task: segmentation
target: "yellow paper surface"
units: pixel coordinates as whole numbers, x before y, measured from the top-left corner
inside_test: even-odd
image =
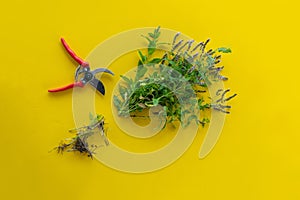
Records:
[[[0,102],[1,118],[1,137],[0,141],[1,163],[0,167],[1,179],[0,191],[3,199],[300,199],[300,138],[298,125],[299,105],[299,74],[300,70],[298,58],[299,38],[299,4],[296,0],[276,1],[238,1],[234,0],[220,1],[98,1],[94,0],[80,1],[17,1],[2,1],[0,16],[1,98]],[[75,63],[69,58],[59,42],[59,38],[63,36],[75,51],[84,58],[102,41],[113,35],[129,29],[145,27],[155,27],[159,25],[163,27],[177,30],[199,41],[211,38],[210,48],[226,46],[234,50],[232,54],[224,56],[223,61],[225,67],[224,74],[231,79],[224,84],[239,95],[230,103],[233,107],[230,114],[226,119],[224,129],[216,146],[206,158],[199,160],[198,155],[204,136],[200,130],[193,144],[181,158],[171,165],[159,171],[145,174],[132,174],[115,171],[94,160],[71,153],[62,156],[50,151],[63,138],[71,135],[66,131],[74,126],[72,107],[72,91],[49,95],[46,90],[70,83],[74,80]],[[97,94],[97,112],[108,113],[111,92],[104,98]],[[138,151],[144,148],[152,150],[162,145],[153,140],[148,143],[140,143],[127,146],[129,150]],[[120,145],[126,146],[126,138],[117,134],[113,128],[107,131],[113,141],[120,141]],[[116,74],[124,73],[124,68],[113,65]],[[102,80],[109,89],[111,77]],[[114,128],[112,116],[105,116]],[[162,138],[161,143],[167,142],[169,138]]]

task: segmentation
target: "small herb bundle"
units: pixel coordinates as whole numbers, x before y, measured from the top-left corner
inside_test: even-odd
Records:
[[[226,98],[225,96],[230,90],[228,89],[224,91],[218,90],[216,95],[219,99],[215,100],[211,99],[211,102],[205,102],[204,97],[204,93],[208,92],[208,86],[218,81],[225,81],[229,79],[222,75],[223,66],[217,66],[221,61],[222,54],[227,53],[231,53],[231,49],[223,47],[206,51],[206,47],[210,40],[196,44],[191,40],[187,41],[179,40],[180,32],[175,35],[172,42],[170,51],[161,52],[158,47],[162,44],[169,44],[159,42],[160,30],[160,26],[151,33],[143,37],[149,42],[147,52],[138,51],[139,59],[135,77],[121,76],[123,83],[119,85],[119,94],[113,96],[114,104],[118,111],[119,116],[128,117],[137,117],[139,112],[159,105],[163,107],[164,112],[168,122],[180,121],[184,126],[189,125],[192,120],[196,120],[198,124],[204,125],[209,122],[209,118],[204,118],[200,119],[193,105],[196,105],[197,110],[203,111],[209,109],[217,110],[228,114],[230,107],[225,103],[237,95],[235,94]],[[154,55],[161,53],[160,57]]]
[[[88,142],[89,137],[100,131],[101,136],[103,137],[106,145],[108,145],[108,142],[105,136],[104,121],[104,117],[101,115],[96,115],[96,117],[93,117],[93,115],[90,115],[90,124],[87,126],[69,130],[69,132],[75,134],[75,136],[71,138],[64,139],[64,140],[60,142],[59,146],[58,146],[54,148],[58,153],[69,152],[78,152],[82,154],[84,154],[93,159],[93,155],[95,150],[98,146],[94,144],[89,145]]]

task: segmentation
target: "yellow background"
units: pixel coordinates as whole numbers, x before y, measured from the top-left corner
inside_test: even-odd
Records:
[[[75,1],[51,1],[17,0],[2,2],[0,16],[1,98],[0,102],[1,118],[1,137],[0,141],[1,163],[0,167],[1,177],[0,196],[4,199],[300,199],[300,170],[299,99],[299,27],[299,4],[296,0],[274,1],[268,0],[236,1],[238,0],[214,1],[99,1],[95,0]],[[158,25],[180,31],[199,41],[211,37],[211,47],[230,46],[234,52],[224,59],[225,73],[231,80],[225,85],[239,94],[231,103],[233,107],[231,115],[227,117],[225,126],[219,141],[209,156],[200,161],[197,156],[203,137],[200,133],[191,147],[180,159],[170,166],[157,172],[139,175],[122,173],[111,169],[94,160],[72,154],[58,155],[53,152],[48,153],[61,139],[68,136],[67,130],[74,126],[72,115],[72,92],[67,92],[55,95],[48,95],[47,89],[72,82],[75,68],[59,43],[59,37],[64,36],[78,54],[84,57],[100,42],[113,35],[128,29]]]

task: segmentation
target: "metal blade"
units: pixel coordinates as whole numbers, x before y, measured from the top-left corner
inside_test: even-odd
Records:
[[[105,89],[103,83],[97,79],[93,78],[95,79],[93,79],[88,83],[91,85],[103,95],[105,95]]]
[[[106,68],[98,68],[90,72],[93,73],[95,75],[97,73],[104,72],[108,73],[112,75],[114,75],[114,73],[108,69]]]

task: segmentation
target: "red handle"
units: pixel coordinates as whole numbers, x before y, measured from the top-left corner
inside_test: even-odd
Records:
[[[55,89],[51,89],[47,91],[49,92],[58,92],[70,89],[76,87],[82,87],[85,85],[81,82],[75,82],[77,83],[73,83],[63,87]]]
[[[63,38],[61,38],[61,41],[66,50],[73,59],[83,67],[89,67],[89,63],[84,61],[84,60],[77,56],[73,50],[71,49]]]

